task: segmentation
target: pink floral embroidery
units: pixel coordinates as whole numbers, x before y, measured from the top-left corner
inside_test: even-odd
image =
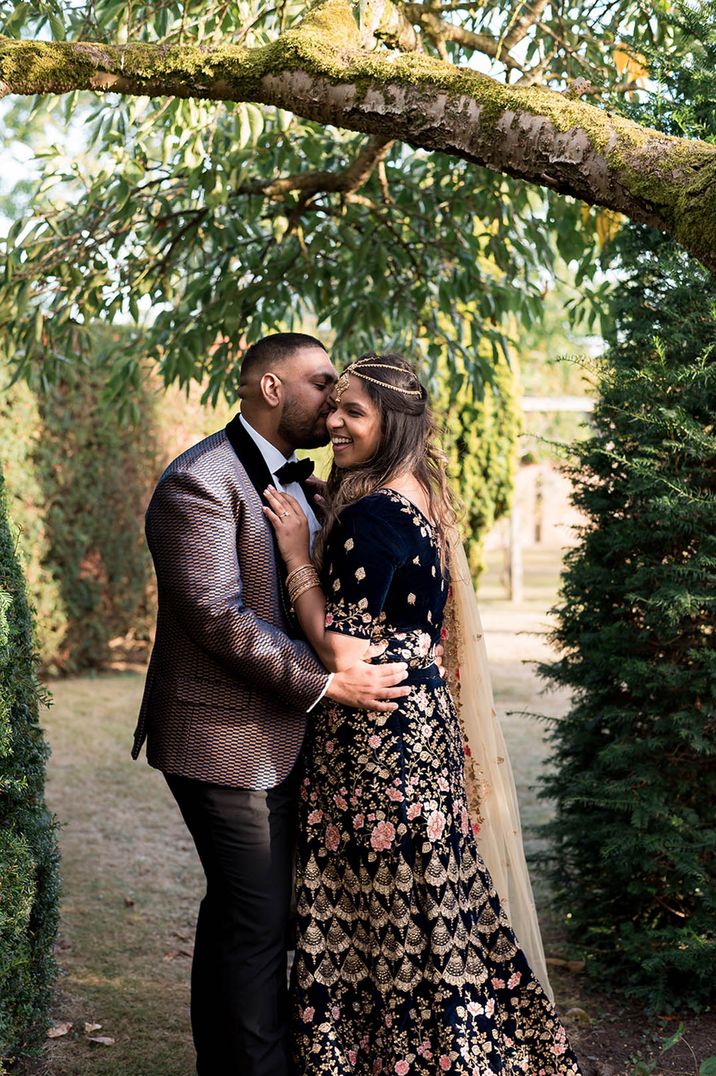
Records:
[[[379,851],[387,850],[392,844],[395,837],[395,828],[392,823],[385,821],[380,821],[373,829],[371,834],[370,843],[374,850]]]
[[[427,819],[427,833],[430,840],[436,841],[441,838],[445,828],[446,820],[444,814],[438,810],[434,810]]]
[[[381,738],[377,734],[372,734],[368,740],[368,744],[371,748],[376,749],[380,747],[382,742]]]
[[[325,834],[325,846],[330,851],[335,851],[339,847],[341,838],[340,830],[333,824],[329,824],[326,829]]]
[[[507,985],[509,989],[514,989],[520,982],[522,977],[522,973],[516,970],[510,977],[508,981]]]
[[[324,623],[325,627],[330,627],[334,622],[334,617],[332,613],[328,612],[325,616],[325,620]]]
[[[323,818],[323,811],[317,809],[310,812],[308,816],[307,820],[310,825],[314,825],[321,822]]]
[[[421,633],[418,638],[417,645],[418,653],[424,656],[429,652],[432,642],[430,635],[426,633]]]
[[[467,835],[469,831],[470,826],[469,815],[467,809],[463,806],[461,810],[461,831],[463,835]]]
[[[440,1068],[444,1071],[448,1071],[452,1066],[452,1061],[448,1056],[443,1054],[439,1059],[439,1064]]]
[[[307,1024],[313,1021],[315,1013],[315,1007],[308,1007],[303,1010],[302,1017],[303,1022]]]
[[[402,802],[404,798],[402,792],[398,789],[392,788],[388,788],[386,794],[389,799],[394,802]]]
[[[421,814],[422,809],[422,805],[419,803],[411,803],[407,810],[407,816],[408,820],[412,820]]]
[[[336,793],[333,798],[334,798],[334,802],[340,809],[344,811],[348,809],[348,804],[344,797]]]
[[[365,821],[365,816],[362,812],[354,816],[353,822],[354,828],[359,829],[364,827]]]
[[[491,981],[494,988],[497,989],[503,989],[505,986],[505,980],[497,977],[493,977]]]
[[[410,1067],[409,1063],[405,1060],[401,1060],[395,1063],[394,1069],[395,1073],[399,1076],[405,1076],[409,1073]]]

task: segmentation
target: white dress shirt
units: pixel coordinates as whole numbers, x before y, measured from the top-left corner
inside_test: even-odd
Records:
[[[285,463],[297,460],[295,452],[287,460],[283,455],[280,450],[255,430],[240,413],[239,420],[258,448],[272,475],[273,481],[278,489],[294,497],[300,505],[308,521],[310,534],[310,547],[312,548],[320,526],[300,484],[295,481],[285,485],[276,477],[276,473]],[[335,674],[331,673],[320,695],[308,708],[307,712],[311,711],[324,696]]]
[[[241,413],[239,419],[241,423],[259,449],[272,475],[275,484],[278,489],[294,497],[300,505],[308,521],[310,534],[310,547],[312,548],[320,526],[301,486],[296,480],[285,485],[276,477],[276,473],[285,463],[298,460],[295,451],[288,459],[284,457],[280,450],[255,430],[245,419]]]

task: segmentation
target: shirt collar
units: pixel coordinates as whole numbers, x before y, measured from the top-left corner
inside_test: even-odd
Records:
[[[275,446],[254,429],[248,422],[240,412],[239,420],[259,449],[272,475],[287,462],[297,459],[295,452],[287,459],[276,446]]]

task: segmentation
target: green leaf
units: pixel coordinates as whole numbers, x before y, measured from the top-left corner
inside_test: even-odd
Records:
[[[675,1046],[683,1038],[685,1026],[682,1022],[672,1036],[663,1041],[661,1050],[663,1054]]]
[[[700,1064],[699,1071],[699,1076],[716,1076],[716,1056],[713,1056],[706,1059]]]

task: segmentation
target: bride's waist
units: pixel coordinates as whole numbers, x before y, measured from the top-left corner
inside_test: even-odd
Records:
[[[434,665],[436,657],[436,645],[429,634],[416,629],[392,633],[373,638],[374,645],[385,644],[385,648],[379,656],[373,659],[374,663],[383,663],[401,661],[406,662],[411,671],[426,670]]]

